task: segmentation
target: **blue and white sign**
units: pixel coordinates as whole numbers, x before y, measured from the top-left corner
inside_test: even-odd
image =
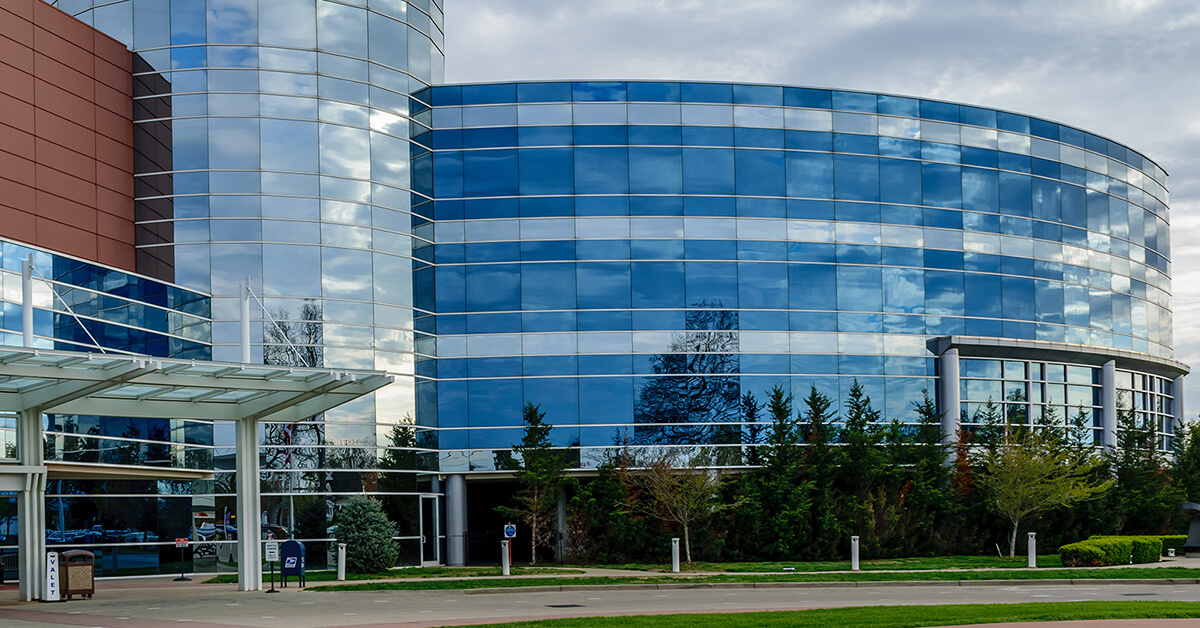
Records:
[[[516,534],[516,525],[511,523],[505,525],[503,531],[504,538],[509,539],[515,538]]]
[[[44,601],[49,602],[56,602],[61,600],[59,554],[56,552],[48,552],[46,560],[46,593],[44,597]]]

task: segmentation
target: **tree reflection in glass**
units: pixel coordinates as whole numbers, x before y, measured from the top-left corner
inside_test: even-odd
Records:
[[[721,301],[711,303],[712,309],[692,309],[685,314],[685,332],[673,334],[669,352],[652,356],[649,361],[651,375],[639,391],[635,404],[635,441],[639,444],[696,444],[712,442],[717,423],[738,421],[741,414],[738,342],[738,311],[720,309]],[[709,302],[701,302],[697,307],[708,308]]]

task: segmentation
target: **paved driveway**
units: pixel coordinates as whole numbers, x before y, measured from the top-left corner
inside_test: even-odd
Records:
[[[329,628],[343,626],[437,626],[576,616],[614,616],[636,614],[736,612],[875,605],[1040,602],[1091,600],[1159,600],[1200,601],[1200,585],[1114,583],[990,585],[943,583],[887,585],[870,584],[833,586],[782,586],[775,588],[723,586],[696,588],[588,588],[580,590],[541,592],[510,590],[499,593],[457,591],[320,592],[289,589],[276,594],[237,592],[234,586],[145,580],[103,584],[93,600],[78,600],[57,604],[12,604],[0,606],[0,625],[12,628],[70,626],[137,628],[186,624],[192,628],[242,626],[293,628]],[[1113,624],[1122,628],[1144,625],[1175,625],[1171,622]]]

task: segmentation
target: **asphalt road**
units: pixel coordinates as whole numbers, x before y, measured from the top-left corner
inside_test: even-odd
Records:
[[[278,594],[237,592],[232,585],[151,582],[98,591],[94,600],[77,600],[58,604],[24,604],[0,606],[0,625],[10,628],[73,626],[137,628],[186,624],[191,628],[250,626],[289,628],[329,628],[343,626],[437,626],[577,616],[732,612],[879,605],[1039,602],[1098,600],[1157,600],[1200,601],[1200,586],[1163,584],[1143,585],[1093,583],[986,586],[970,585],[814,586],[778,588],[606,589],[595,588],[565,592],[534,592],[515,590],[498,593],[430,591],[347,592],[327,593],[289,589]]]

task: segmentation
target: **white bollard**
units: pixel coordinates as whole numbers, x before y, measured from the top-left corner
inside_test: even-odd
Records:
[[[509,576],[511,571],[510,558],[510,541],[506,540],[501,540],[501,559],[502,575]]]
[[[346,559],[346,543],[338,543],[337,564],[337,580],[341,581],[345,581]]]
[[[859,536],[851,536],[851,571],[860,571],[859,558]]]
[[[680,538],[672,538],[672,572],[676,573],[680,572]]]
[[[1027,564],[1028,568],[1037,568],[1036,549],[1036,533],[1032,532],[1028,532],[1028,545]]]

